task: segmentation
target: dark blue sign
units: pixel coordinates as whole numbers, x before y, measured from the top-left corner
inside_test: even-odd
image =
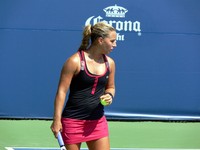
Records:
[[[105,109],[107,117],[111,119],[136,119],[159,120],[200,120],[200,55],[200,0],[154,0],[148,1],[136,0],[118,1],[110,0],[94,1],[90,0],[58,1],[51,0],[47,1],[39,0],[19,0],[16,2],[8,0],[1,0],[0,5],[0,98],[1,103],[0,108],[0,118],[52,118],[54,99],[62,66],[66,59],[72,54],[76,52],[81,42],[83,27],[88,24],[94,24],[101,21],[107,22],[115,27],[117,31],[117,48],[109,55],[116,61],[116,95],[113,104]]]

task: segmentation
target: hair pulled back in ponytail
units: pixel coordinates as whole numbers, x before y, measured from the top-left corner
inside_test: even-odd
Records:
[[[116,31],[115,28],[114,28],[110,25],[104,22],[99,22],[94,25],[95,26],[89,25],[85,26],[83,33],[83,37],[81,45],[79,48],[79,50],[84,50],[88,48],[90,44],[91,44],[99,37],[106,38],[109,34],[112,31]]]
[[[83,32],[83,36],[81,45],[79,49],[79,50],[83,50],[87,49],[90,44],[91,30],[92,25],[91,27],[91,25],[87,25],[87,27],[86,25]]]

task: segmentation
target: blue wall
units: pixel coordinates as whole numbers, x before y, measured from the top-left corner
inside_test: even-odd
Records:
[[[91,17],[90,23],[95,22],[95,19],[102,21],[111,21],[118,30],[118,47],[109,55],[116,60],[116,95],[114,103],[110,106],[106,108],[106,114],[109,118],[116,119],[138,119],[173,120],[180,119],[189,120],[193,119],[200,120],[200,29],[200,0],[153,0],[149,1],[145,0],[108,0],[95,1],[89,0],[75,0],[71,1],[61,0],[16,0],[1,0],[0,3],[0,104],[0,118],[52,118],[53,112],[53,104],[62,65],[69,56],[77,51],[82,37],[82,30],[87,20]],[[115,4],[128,10],[123,17],[107,17],[104,9]],[[131,28],[126,30],[125,25],[126,20],[132,24]]]

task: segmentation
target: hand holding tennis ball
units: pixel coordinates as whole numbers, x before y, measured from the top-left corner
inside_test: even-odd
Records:
[[[100,97],[100,103],[104,106],[110,105],[111,104],[113,99],[113,95],[110,93],[106,93]]]
[[[100,99],[100,101],[103,106],[107,106],[108,104],[104,99]]]

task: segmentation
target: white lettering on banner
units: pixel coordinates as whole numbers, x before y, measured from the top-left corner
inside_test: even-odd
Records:
[[[117,33],[117,39],[116,40],[120,41],[124,41],[124,35],[120,35],[120,33]]]
[[[101,16],[95,17],[96,16],[91,16],[86,20],[85,25],[86,25],[90,24],[93,25],[99,22],[105,22],[109,24],[114,27],[117,31],[133,32],[137,32],[139,37],[140,35],[141,37],[141,25],[139,21],[133,21],[135,22],[128,20],[130,21],[122,21],[114,19],[112,20],[106,20],[102,17]],[[125,18],[125,13],[129,11],[128,10],[122,7],[116,5],[114,6],[110,6],[104,9],[103,9],[106,13],[106,17],[113,18]],[[120,41],[124,41],[126,36],[119,33],[117,33],[117,40]]]
[[[93,17],[95,16],[91,16],[91,17],[87,19],[85,25],[91,24],[93,25],[99,22],[105,22],[109,24],[114,27],[117,31],[130,31],[141,32],[140,23],[139,21],[131,22],[133,21],[123,21],[125,22],[112,20],[109,21],[103,20],[104,19],[100,16],[99,16],[95,18]]]

